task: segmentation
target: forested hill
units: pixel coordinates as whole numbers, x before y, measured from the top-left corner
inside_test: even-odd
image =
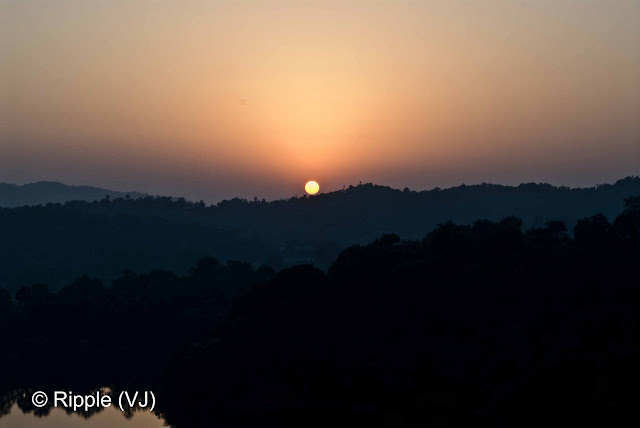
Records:
[[[307,264],[279,270],[203,257],[185,276],[169,271],[122,274],[109,285],[85,275],[54,292],[45,283],[22,287],[14,293],[0,288],[0,323],[4,330],[0,366],[6,368],[0,378],[0,423],[15,403],[24,412],[47,416],[53,407],[35,408],[27,396],[32,391],[70,390],[87,393],[109,384],[115,398],[118,390],[153,390],[158,395],[156,411],[174,428],[269,428],[347,426],[375,428],[420,427],[625,427],[640,426],[640,354],[638,346],[640,323],[640,197],[629,197],[621,214],[610,220],[599,214],[579,221],[570,235],[561,222],[552,221],[543,227],[523,230],[521,220],[511,216],[496,222],[478,220],[469,225],[441,224],[420,240],[403,240],[389,233],[365,245],[353,245],[342,251],[326,273]],[[96,407],[77,413],[89,419]]]
[[[515,187],[487,184],[421,191],[399,190],[371,184],[363,184],[311,197],[297,197],[269,202],[234,199],[207,206],[202,202],[192,203],[182,198],[161,197],[129,198],[112,198],[94,202],[79,201],[41,206],[0,209],[0,236],[4,237],[0,250],[0,285],[12,289],[38,281],[49,284],[55,288],[86,272],[105,280],[117,277],[126,267],[135,271],[147,271],[157,267],[182,272],[203,256],[214,256],[221,260],[242,260],[257,264],[267,264],[276,269],[302,263],[312,263],[321,268],[327,268],[341,250],[347,246],[372,240],[384,233],[395,233],[406,239],[421,238],[438,224],[451,220],[458,224],[467,224],[479,219],[497,220],[509,216],[517,216],[523,220],[525,228],[542,226],[549,220],[562,220],[570,230],[578,219],[602,213],[611,219],[622,211],[625,197],[640,195],[640,177],[628,177],[613,184],[577,189],[540,184],[522,184]]]
[[[0,207],[16,207],[28,205],[44,205],[48,203],[63,203],[74,200],[93,201],[100,200],[108,196],[111,198],[126,197],[137,198],[147,196],[146,194],[137,192],[121,192],[88,186],[71,186],[56,182],[38,182],[22,185],[0,183]]]

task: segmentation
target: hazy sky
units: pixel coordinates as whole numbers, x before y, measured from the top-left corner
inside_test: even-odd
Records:
[[[276,198],[302,194],[305,180],[316,179],[324,192],[361,181],[417,189],[485,182],[512,184],[537,180],[573,186],[607,182],[640,172],[640,1],[605,0],[467,1],[390,0],[296,1],[30,0],[0,1],[0,181],[20,183],[48,180],[175,195],[214,201],[234,196]]]

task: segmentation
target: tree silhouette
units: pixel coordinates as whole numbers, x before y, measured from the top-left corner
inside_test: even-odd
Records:
[[[624,244],[636,249],[640,246],[640,196],[636,196],[625,199],[625,209],[615,220],[613,226],[615,232],[624,243]]]

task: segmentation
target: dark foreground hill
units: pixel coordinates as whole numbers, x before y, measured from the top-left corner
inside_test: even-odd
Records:
[[[112,198],[94,202],[72,202],[43,206],[0,209],[0,285],[14,290],[21,286],[43,281],[55,289],[82,274],[89,273],[105,281],[115,278],[126,268],[136,271],[146,271],[159,267],[183,273],[200,258],[208,255],[223,260],[244,260],[256,265],[266,264],[276,269],[302,263],[311,263],[326,270],[342,248],[372,240],[384,233],[396,233],[406,240],[419,238],[439,224],[448,221],[466,225],[479,218],[494,220],[509,216],[522,218],[525,227],[543,226],[548,220],[561,220],[571,229],[578,219],[600,213],[611,219],[622,211],[624,198],[640,193],[640,177],[629,177],[613,184],[581,189],[573,189],[542,184],[523,184],[516,187],[486,184],[417,192],[367,184],[352,186],[343,190],[320,195],[268,202],[237,199],[223,201],[211,206],[168,197],[149,197],[138,199]]]
[[[22,185],[0,183],[0,207],[16,207],[28,205],[45,205],[49,203],[63,203],[74,200],[92,201],[101,200],[108,196],[111,198],[126,197],[137,198],[147,196],[146,194],[137,192],[121,192],[88,186],[71,186],[56,182],[38,182]]]
[[[46,416],[52,406],[36,409],[28,398],[31,391],[54,389],[88,391],[107,385],[120,389],[154,390],[159,398],[156,410],[173,428],[220,427],[310,427],[345,426],[381,428],[439,427],[498,427],[639,426],[640,346],[640,197],[627,198],[625,210],[612,221],[600,214],[578,221],[570,235],[562,221],[523,231],[522,220],[511,216],[495,222],[480,219],[469,225],[442,224],[419,240],[403,240],[389,233],[368,244],[346,248],[326,272],[305,264],[277,272],[267,267],[256,269],[245,263],[222,264],[211,258],[201,260],[186,276],[160,270],[146,274],[125,273],[109,286],[86,276],[54,293],[43,284],[21,288],[14,296],[0,288],[0,325],[4,326],[0,365],[0,419],[15,403],[23,410]],[[86,418],[96,411],[80,412]]]
[[[640,418],[638,407],[640,374],[640,198],[633,198],[612,225],[601,214],[577,223],[572,240],[558,221],[523,233],[520,220],[511,216],[498,222],[478,221],[469,226],[444,223],[420,241],[400,241],[397,235],[387,235],[365,246],[352,247],[342,252],[327,274],[308,265],[283,270],[267,285],[257,286],[236,304],[229,318],[206,344],[183,351],[169,369],[164,399],[166,420],[176,428],[218,427],[323,427],[336,425],[380,428],[419,427],[508,427],[639,426]]]

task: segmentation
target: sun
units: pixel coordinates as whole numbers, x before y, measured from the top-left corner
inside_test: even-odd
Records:
[[[315,181],[308,181],[305,185],[305,190],[308,194],[313,195],[314,195],[318,192],[320,187],[318,183]]]

